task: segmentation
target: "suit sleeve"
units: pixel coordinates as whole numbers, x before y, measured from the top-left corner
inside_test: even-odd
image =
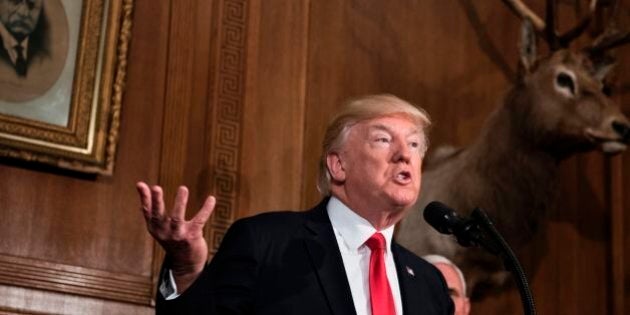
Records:
[[[258,286],[259,252],[251,226],[244,220],[239,220],[232,225],[226,234],[217,253],[196,281],[184,292],[174,300],[166,301],[158,291],[157,295],[156,314],[248,314],[253,310],[254,298]],[[163,265],[163,269],[169,265],[169,260],[167,256]]]

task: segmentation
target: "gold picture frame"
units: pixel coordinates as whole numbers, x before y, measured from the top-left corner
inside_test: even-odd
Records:
[[[131,34],[133,0],[38,0],[43,3],[37,26],[48,32],[47,53],[37,61],[30,62],[26,71],[18,72],[16,66],[7,57],[4,63],[0,63],[0,157],[45,164],[81,172],[108,175],[113,173],[126,71],[128,50]],[[13,34],[10,22],[0,21],[0,35]],[[25,47],[35,53],[36,44],[32,43]],[[2,37],[0,48],[10,47]],[[29,3],[31,9],[36,0]]]

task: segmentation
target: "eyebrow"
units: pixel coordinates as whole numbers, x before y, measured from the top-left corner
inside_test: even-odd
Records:
[[[388,126],[383,124],[377,124],[369,126],[369,131],[375,130],[379,130],[386,131],[390,133],[394,131]],[[421,134],[420,130],[417,128],[415,128],[405,136],[409,136],[415,134]]]

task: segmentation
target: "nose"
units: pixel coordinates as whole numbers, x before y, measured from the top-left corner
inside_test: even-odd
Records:
[[[23,5],[19,5],[19,7],[14,11],[17,16],[21,18],[26,17],[28,13],[28,9]]]
[[[630,143],[630,125],[616,121],[615,120],[612,124],[613,129],[620,135],[623,142],[626,143]]]
[[[397,147],[397,149],[394,156],[394,161],[397,162],[403,162],[408,163],[411,159],[411,152],[410,148],[408,144],[404,142],[401,142]]]

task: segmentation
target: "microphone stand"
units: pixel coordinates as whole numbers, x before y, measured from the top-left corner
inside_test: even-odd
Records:
[[[467,221],[464,228],[470,231],[471,240],[462,239],[457,241],[463,246],[480,245],[489,252],[502,258],[505,268],[512,273],[517,283],[525,315],[536,315],[534,299],[524,272],[516,256],[508,244],[496,229],[487,214],[481,208],[475,208],[471,215],[471,219]],[[483,229],[487,234],[481,232],[479,228]],[[485,236],[489,234],[491,238]]]

